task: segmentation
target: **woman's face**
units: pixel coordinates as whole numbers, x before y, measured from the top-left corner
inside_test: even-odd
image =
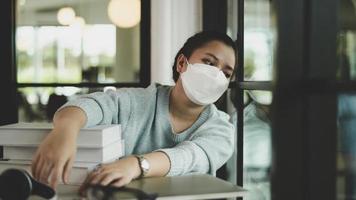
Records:
[[[219,41],[211,41],[202,47],[195,50],[189,58],[188,62],[192,64],[198,63],[202,63],[217,67],[222,70],[222,71],[229,80],[233,73],[234,68],[235,64],[235,54],[233,48]],[[178,59],[178,66],[177,70],[181,73],[186,71],[187,68],[186,57],[182,55]]]

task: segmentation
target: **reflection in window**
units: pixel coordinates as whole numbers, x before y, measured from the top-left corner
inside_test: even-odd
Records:
[[[247,195],[246,199],[259,199],[261,200],[270,199],[270,177],[271,155],[272,155],[271,148],[271,134],[270,119],[268,115],[269,107],[259,104],[255,102],[251,102],[244,110],[244,171],[244,186],[250,190],[251,192]]]
[[[338,175],[337,179],[338,183],[337,185],[338,189],[338,199],[343,199],[347,200],[356,199],[356,134],[356,94],[342,94],[338,96],[338,128],[339,136],[338,149],[338,153],[339,157],[337,167]]]
[[[244,134],[243,177],[244,188],[249,190],[248,194],[243,198],[247,200],[270,200],[270,176],[271,158],[272,154],[271,149],[271,127],[270,118],[271,92],[265,91],[246,91],[245,96],[247,97],[244,102],[245,103],[244,112]],[[227,167],[229,175],[229,180],[236,183],[236,157],[237,152],[235,148],[234,154],[227,164]],[[231,113],[231,121],[235,126],[237,122],[237,116],[236,111]],[[231,93],[231,100],[236,101],[236,95],[233,90]]]

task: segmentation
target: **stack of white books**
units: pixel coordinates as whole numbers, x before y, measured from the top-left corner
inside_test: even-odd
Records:
[[[99,125],[94,127],[81,129],[77,141],[77,151],[71,172],[68,181],[69,185],[78,185],[82,184],[90,171],[94,169],[98,164],[111,162],[124,156],[124,143],[121,137],[121,125]],[[52,130],[53,125],[49,123],[17,123],[3,126],[0,126],[0,145],[3,151],[2,159],[0,159],[0,174],[7,169],[14,168],[23,169],[31,173],[31,163],[38,146],[46,136]]]

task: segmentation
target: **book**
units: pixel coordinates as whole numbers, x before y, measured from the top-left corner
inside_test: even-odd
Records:
[[[11,125],[0,126],[0,146],[38,146],[41,142],[46,136],[53,128],[53,124],[49,123],[16,123]],[[113,142],[117,141],[121,139],[121,125],[99,125],[93,127],[81,129],[77,141],[77,146],[83,148],[98,148],[103,147]]]
[[[119,140],[101,148],[78,148],[75,159],[76,162],[87,162],[102,163],[111,161],[119,158],[124,156],[124,144],[123,140]],[[10,146],[3,146],[3,159],[20,160],[32,160],[37,149],[37,147],[30,147]]]
[[[73,165],[70,175],[68,179],[68,184],[73,185],[81,185],[85,180],[87,176],[97,165],[97,163],[79,162],[74,162]],[[4,171],[11,168],[25,170],[31,174],[31,161],[11,160],[0,160],[0,174]],[[62,181],[59,182],[62,183]]]

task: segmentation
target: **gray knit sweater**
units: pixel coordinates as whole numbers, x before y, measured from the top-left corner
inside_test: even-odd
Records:
[[[82,96],[65,104],[62,108],[69,106],[76,106],[81,108],[86,113],[87,119],[85,127],[101,124],[121,124],[122,128],[122,136],[125,141],[125,155],[149,153],[155,151],[163,151],[170,158],[171,167],[167,176],[172,176],[197,173],[208,173],[214,175],[217,169],[219,168],[229,159],[233,152],[234,136],[233,126],[229,121],[229,116],[225,113],[220,111],[213,105],[206,106],[202,113],[192,126],[183,132],[179,133],[174,133],[169,120],[169,97],[171,87],[157,84],[153,84],[146,88],[123,88],[116,91],[98,92]]]

